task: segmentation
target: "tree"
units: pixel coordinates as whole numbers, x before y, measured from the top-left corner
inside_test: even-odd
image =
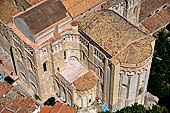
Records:
[[[165,33],[167,32],[163,31],[159,33],[157,37],[155,47],[155,51],[153,57],[151,69],[150,77],[148,85],[148,91],[160,98],[164,97],[170,94],[170,37],[170,33]]]
[[[130,107],[130,106],[124,108],[119,111],[119,110],[115,113],[146,113],[146,109],[143,105],[139,104],[139,106],[136,102],[135,104]]]
[[[162,113],[163,111],[161,107],[157,105],[153,105],[152,109],[146,109],[143,105],[135,103],[135,104],[130,107],[129,106],[124,108],[119,111],[115,112],[118,113]]]
[[[163,109],[161,107],[157,105],[153,105],[152,108],[152,109],[147,110],[147,113],[162,113],[163,111]]]

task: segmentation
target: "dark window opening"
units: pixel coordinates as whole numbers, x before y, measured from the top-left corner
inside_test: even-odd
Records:
[[[167,8],[167,5],[166,5],[162,8]]]
[[[85,53],[83,51],[83,60],[85,60]]]
[[[64,51],[64,59],[66,59],[66,51]]]
[[[60,71],[60,69],[61,68],[57,67],[57,71]]]
[[[47,71],[47,64],[45,62],[43,65],[44,72]]]

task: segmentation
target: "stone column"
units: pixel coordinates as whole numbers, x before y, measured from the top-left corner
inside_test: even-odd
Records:
[[[113,59],[115,60],[112,60],[112,64],[111,77],[111,87],[110,91],[111,89],[110,94],[110,109],[114,112],[116,110],[117,110],[118,99],[119,93],[119,89],[120,75],[120,64],[117,60]]]
[[[90,61],[94,62],[94,47],[90,44],[89,43],[89,47],[88,56]],[[94,65],[92,63],[88,62],[88,66],[89,70],[93,70],[94,72]]]
[[[108,59],[106,59],[104,63],[104,79],[103,83],[104,81],[103,88],[104,86],[103,90],[104,88],[103,93],[103,97],[102,98],[104,103],[106,103],[106,97],[107,83],[107,69],[108,63]]]

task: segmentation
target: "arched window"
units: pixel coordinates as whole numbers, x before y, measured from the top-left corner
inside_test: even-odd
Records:
[[[20,75],[23,82],[26,82],[26,78],[24,74],[22,72],[21,75]]]
[[[33,65],[30,59],[28,58],[27,62],[28,60],[28,67],[32,69],[33,71]]]
[[[33,84],[35,83],[30,82],[30,86],[33,91],[36,92],[37,92],[37,89],[35,85]]]
[[[142,94],[144,90],[142,86],[139,90],[138,95],[138,96]]]
[[[22,56],[22,54],[21,50],[17,49],[16,54],[18,57],[19,58],[23,57]]]
[[[43,69],[45,73],[47,70],[47,62],[46,62],[44,63],[43,64]]]
[[[23,63],[19,61],[17,61],[18,68],[19,72],[25,75],[26,75],[26,73]]]

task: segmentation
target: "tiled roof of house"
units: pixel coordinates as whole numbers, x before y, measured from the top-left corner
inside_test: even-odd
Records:
[[[57,0],[48,0],[44,2],[23,13],[19,15],[14,18],[15,24],[19,24],[18,25],[22,23],[22,25],[24,25],[26,24],[31,33],[34,35],[38,33],[46,28],[63,19],[67,16],[66,13],[67,12],[64,6],[61,1]]]
[[[155,10],[160,7],[164,4],[170,1],[170,0],[144,0],[141,5],[140,13],[139,20],[144,19],[144,17],[149,15],[153,10]]]
[[[125,48],[127,46],[131,43],[142,38],[144,38],[145,35],[137,29],[137,28],[130,24],[117,14],[115,12],[107,10],[101,10],[103,11],[99,11],[92,13],[83,20],[79,25],[80,31],[82,31],[87,35],[101,47],[108,53],[113,57],[118,54],[118,52]]]
[[[61,0],[61,1],[64,5],[73,18],[83,13],[91,8],[92,8],[97,5],[103,2],[105,0]]]
[[[55,107],[51,107],[47,106],[43,107],[43,109],[39,112],[42,113],[76,113],[76,110],[73,108],[66,105],[67,104],[57,102],[54,106]]]
[[[10,111],[11,110],[4,109],[0,112],[3,113],[14,113]]]
[[[25,0],[32,6],[44,0]]]
[[[102,11],[98,11],[91,14],[84,19],[80,24],[80,32],[82,31],[101,47],[109,54],[112,56],[112,59],[116,57],[117,56],[119,56],[119,62],[122,63],[124,62],[129,64],[138,63],[142,61],[143,61],[151,55],[152,51],[152,48],[150,44],[144,42],[147,42],[140,39],[142,39],[150,37],[151,36],[147,36],[134,26],[129,23],[126,21],[116,13],[112,11],[104,10]],[[145,50],[142,51],[140,48],[146,49],[147,52],[145,57],[145,52],[143,55],[142,53],[146,51]],[[121,56],[122,54],[125,56],[130,56],[125,58]],[[133,58],[137,56],[138,58],[131,60]]]
[[[152,56],[152,48],[151,43],[154,39],[153,37],[149,36],[145,37],[147,38],[142,39],[131,44],[124,50],[118,55],[117,54],[116,59],[118,59],[120,63],[129,64],[137,64],[141,63],[146,60]]]
[[[76,113],[76,110],[75,109],[71,107],[66,105],[67,104],[57,102],[54,106],[51,112],[52,113]]]
[[[19,12],[17,9],[6,0],[0,0],[0,20],[1,20],[6,24],[10,22],[11,22],[12,18],[12,16],[13,16]]]
[[[73,84],[76,88],[76,90],[82,91],[87,90],[92,88],[97,84],[98,78],[93,71],[90,71],[86,73],[79,78],[73,82]]]
[[[118,5],[119,3],[124,2],[126,1],[124,0],[107,0],[106,3],[105,2],[102,6],[107,9],[108,8],[112,6]]]
[[[37,106],[33,100],[32,101],[30,97],[24,97],[20,95],[15,97],[15,98],[11,100],[8,96],[3,97],[3,95],[8,95],[9,92],[12,91],[17,93],[19,91],[16,88],[9,84],[5,82],[0,82],[0,110],[1,112],[4,108],[6,109],[10,109],[10,111],[17,113],[32,113],[37,107]]]
[[[170,7],[166,9],[162,9],[162,10],[158,12],[154,15],[148,18],[141,23],[150,33],[154,33],[154,32],[168,24],[170,21]]]
[[[41,109],[40,113],[51,113],[51,111],[53,108],[49,106],[45,105],[47,106],[44,106],[42,110]]]

